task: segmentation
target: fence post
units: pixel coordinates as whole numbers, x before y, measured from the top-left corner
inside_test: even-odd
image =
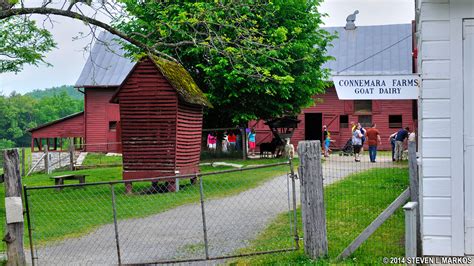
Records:
[[[327,234],[326,227],[326,215],[324,201],[323,181],[321,159],[321,154],[320,141],[301,141],[298,145],[298,153],[300,160],[299,173],[301,185],[301,202],[305,252],[312,260],[322,256],[326,256],[328,252]]]
[[[415,202],[419,202],[419,185],[418,168],[416,152],[416,142],[412,141],[408,141],[408,158],[409,162],[410,190],[410,201]],[[416,224],[417,232],[416,230],[417,249],[417,253],[420,257],[422,252],[421,247],[421,240],[420,221],[421,220],[417,219]],[[419,212],[419,207],[414,211]],[[421,217],[418,212],[416,217]]]
[[[70,158],[69,170],[73,171],[74,169],[74,152],[75,148],[73,142],[73,138],[69,138],[69,160]]]
[[[26,159],[25,148],[22,148],[21,151],[21,165],[22,163],[21,172],[21,177],[24,177],[26,174],[26,161],[25,163]]]
[[[417,223],[418,219],[417,218],[418,202],[409,202],[403,206],[405,213],[405,257],[417,257],[417,234],[418,230]]]
[[[4,162],[3,166],[4,170],[5,194],[5,206],[7,229],[6,227],[7,232],[3,239],[7,245],[7,252],[8,260],[7,265],[26,265],[26,261],[23,246],[24,223],[23,222],[23,207],[21,197],[21,189],[22,189],[19,165],[20,166],[18,150],[14,149],[4,151]]]
[[[45,164],[45,172],[46,174],[50,174],[50,169],[49,167],[50,165],[49,158],[50,160],[49,155],[49,149],[48,145],[44,145],[43,147],[45,154],[44,160]]]

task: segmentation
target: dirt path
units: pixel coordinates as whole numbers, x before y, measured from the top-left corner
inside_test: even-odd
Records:
[[[288,211],[288,181],[286,176],[280,176],[272,179],[255,188],[230,197],[209,200],[205,201],[205,210],[210,256],[222,256],[234,254],[236,250],[246,247],[278,214]],[[122,220],[118,222],[122,263],[142,263],[166,260],[197,258],[204,258],[204,248],[202,218],[200,204],[190,204],[175,208],[165,212],[144,218]],[[39,248],[37,253],[39,265],[81,265],[88,264],[93,265],[118,264],[114,228],[112,224],[103,226],[87,235],[79,238],[66,240],[51,246]],[[351,157],[332,156],[323,165],[324,184],[327,185],[342,179],[350,174],[366,170],[373,167],[393,167],[392,162],[388,160],[373,164],[367,162],[355,163]],[[299,182],[296,186],[297,203],[299,201]],[[204,181],[204,192],[207,185]]]

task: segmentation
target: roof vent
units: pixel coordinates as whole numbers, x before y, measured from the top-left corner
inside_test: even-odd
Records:
[[[355,24],[356,16],[360,12],[357,10],[355,10],[353,14],[349,15],[346,19],[346,23],[347,21],[345,28],[347,30],[355,30],[357,28]]]

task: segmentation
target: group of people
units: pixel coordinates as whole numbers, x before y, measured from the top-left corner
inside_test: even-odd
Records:
[[[414,131],[410,132],[409,126],[405,128],[403,130],[403,128],[396,132],[390,135],[389,140],[391,144],[392,150],[392,160],[395,161],[401,161],[403,156],[403,143],[407,138],[409,142],[413,142],[416,141],[416,136]]]
[[[371,162],[374,163],[376,162],[377,149],[377,145],[381,145],[382,143],[379,131],[376,127],[376,123],[372,124],[372,127],[367,129],[363,128],[361,124],[357,122],[357,124],[353,123],[352,128],[352,142],[355,160],[356,162],[360,162],[360,154],[363,150],[363,146],[366,141],[368,142],[369,150],[369,157]]]
[[[364,142],[367,141],[369,148],[369,154],[370,162],[375,163],[377,154],[377,146],[382,144],[380,133],[376,127],[376,124],[374,123],[371,128],[365,129],[358,123],[353,125],[352,130],[352,141],[354,152],[355,161],[360,163],[360,153],[363,148]],[[410,141],[415,141],[415,133],[410,131],[410,127],[405,127],[390,135],[389,140],[392,146],[392,161],[401,161],[403,156],[404,147],[403,142],[407,139]]]
[[[360,162],[360,155],[363,150],[363,146],[367,141],[369,149],[369,154],[370,162],[374,163],[376,162],[377,150],[378,145],[382,145],[381,135],[374,122],[371,127],[366,129],[359,123],[351,122],[351,141],[354,155],[354,159],[356,162]],[[415,141],[415,133],[410,131],[410,127],[405,127],[390,135],[389,140],[392,146],[392,161],[401,161],[403,156],[404,146],[403,144],[406,139],[409,141]],[[330,145],[333,141],[326,125],[323,126],[324,150],[324,156],[328,158],[330,150]]]
[[[226,130],[220,137],[218,136],[217,132],[212,132],[207,135],[207,146],[210,151],[215,152],[217,149],[217,143],[220,142],[221,146],[221,150],[226,153],[230,151],[239,150],[241,149],[241,134],[239,134],[239,132],[230,131],[230,133],[229,134]]]
[[[219,141],[221,151],[225,153],[232,151],[238,151],[242,150],[242,136],[240,130],[233,130],[229,131],[224,131],[221,135],[216,132],[212,132],[208,133],[207,138],[207,146],[209,151],[213,152],[217,151],[217,144]],[[247,129],[248,142],[248,146],[249,153],[254,154],[256,146],[256,134],[254,129]]]

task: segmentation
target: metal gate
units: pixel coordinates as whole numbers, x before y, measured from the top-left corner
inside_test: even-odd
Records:
[[[296,177],[290,162],[258,166],[192,175],[133,181],[134,194],[126,194],[125,181],[101,182],[55,186],[24,187],[29,235],[29,256],[33,265],[93,263],[98,264],[174,263],[213,260],[224,260],[245,256],[294,251],[298,249],[298,231],[295,225],[298,190]],[[260,250],[252,246],[252,241],[277,217],[284,214],[288,216],[288,235],[270,250]],[[165,193],[166,184],[162,182],[171,179],[181,182],[179,191]],[[289,166],[290,170],[287,175],[276,177],[273,173],[279,173]]]

